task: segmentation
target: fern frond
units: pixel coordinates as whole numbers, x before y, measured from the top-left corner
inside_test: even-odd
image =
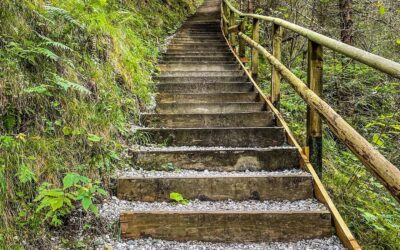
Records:
[[[44,44],[45,45],[53,47],[61,50],[68,51],[74,51],[71,48],[64,44],[60,42],[55,41],[51,39],[36,32],[36,33],[39,37],[45,41]]]
[[[69,81],[53,73],[54,81],[55,84],[60,87],[64,90],[67,91],[70,89],[76,90],[77,91],[83,94],[90,94],[91,92],[90,90],[83,86],[79,84],[72,82]]]
[[[61,8],[56,7],[48,5],[45,6],[46,11],[54,17],[61,17],[69,23],[74,25],[82,29],[84,29],[84,25],[83,25],[72,17],[69,12]]]

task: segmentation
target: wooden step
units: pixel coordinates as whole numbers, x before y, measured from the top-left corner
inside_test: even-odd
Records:
[[[195,84],[204,83],[247,83],[251,84],[247,76],[159,76],[152,78],[156,81],[160,83],[189,83],[193,85]],[[233,89],[231,92],[234,91]]]
[[[232,103],[236,102],[240,103],[241,102],[256,102],[260,101],[259,93],[251,92],[247,93],[241,92],[228,92],[226,93],[209,93],[205,94],[191,93],[182,94],[176,93],[161,93],[157,94],[156,99],[157,103],[161,104],[164,103],[217,103],[228,102]]]
[[[265,103],[259,102],[247,102],[245,103],[166,103],[157,105],[155,111],[160,114],[191,114],[228,113],[253,112],[256,112],[266,110],[266,106]]]
[[[183,63],[174,64],[170,62],[171,63],[165,64],[161,64],[160,63],[159,68],[162,72],[166,72],[185,71],[183,72],[192,71],[227,71],[225,70],[233,71],[240,70],[240,65],[232,63],[208,64],[200,64],[202,65],[197,64]]]
[[[268,148],[192,148],[165,148],[161,149],[153,148],[145,148],[138,150],[131,150],[130,152],[134,166],[140,167],[147,170],[152,169],[162,170],[166,165],[171,164],[178,169],[202,170],[219,171],[242,171],[246,170],[259,171],[259,170],[274,171],[297,168],[299,167],[299,154],[295,147],[272,147]]]
[[[222,70],[220,71],[175,71],[161,72],[160,75],[162,77],[238,77],[245,76],[245,74],[243,70]]]
[[[211,146],[240,147],[261,147],[278,146],[282,145],[286,142],[286,138],[284,129],[280,127],[267,127],[263,128],[146,128],[138,129],[137,133],[145,134],[153,144],[164,144],[167,146],[185,146],[187,145],[204,147]]]
[[[251,83],[233,83],[227,83],[169,83],[159,84],[156,86],[159,93],[196,93],[198,94],[203,93],[216,93],[237,92],[249,92],[253,91],[254,87]]]
[[[182,241],[194,240],[216,242],[286,242],[328,237],[332,235],[331,216],[328,210],[304,211],[199,211],[173,212],[159,210],[161,211],[125,212],[120,215],[121,233],[123,239],[136,239],[146,237],[150,237],[158,239]]]
[[[200,128],[223,127],[269,127],[275,125],[274,114],[270,111],[261,111],[263,112],[240,113],[211,114],[165,114],[143,113],[141,115],[141,121],[144,126],[153,127],[176,128]]]
[[[284,174],[280,175],[262,176],[251,173],[242,173],[235,176],[224,176],[224,175],[208,177],[144,177],[140,176],[134,177],[128,177],[120,176],[117,180],[117,195],[119,199],[150,202],[161,201],[171,201],[169,196],[171,192],[177,192],[187,199],[195,199],[216,201],[223,200],[234,200],[238,201],[251,200],[288,200],[292,201],[313,198],[312,177],[308,174],[294,174],[290,175]]]

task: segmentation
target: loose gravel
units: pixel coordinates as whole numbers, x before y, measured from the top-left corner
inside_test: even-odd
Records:
[[[188,170],[162,171],[149,171],[141,169],[130,169],[132,170],[118,171],[117,170],[116,177],[123,177],[127,178],[132,177],[155,178],[170,177],[170,178],[191,177],[243,177],[258,176],[262,177],[279,176],[294,176],[303,175],[311,176],[310,174],[300,169],[295,169],[279,171],[251,171],[247,170],[243,172],[228,172],[210,171],[206,170],[202,171]]]
[[[239,250],[244,249],[261,250],[342,250],[346,249],[340,242],[338,238],[335,236],[329,238],[306,240],[290,243],[283,243],[279,242],[269,243],[216,243],[193,241],[180,242],[174,241],[169,241],[153,239],[152,238],[124,241],[120,241],[112,239],[107,235],[105,237],[99,238],[95,241],[96,249],[101,250],[107,245],[115,250],[135,249],[136,250],[172,250],[170,249],[179,250]]]
[[[99,210],[101,217],[111,222],[118,220],[119,216],[122,211],[138,211],[142,212],[147,211],[154,211],[158,210],[175,212],[178,211],[316,211],[325,210],[326,208],[323,204],[314,199],[310,199],[297,201],[260,201],[252,200],[239,202],[230,200],[222,201],[207,201],[191,200],[188,204],[184,205],[172,202],[147,202],[133,201],[135,202],[121,200],[116,197],[113,197],[109,200],[105,200]]]

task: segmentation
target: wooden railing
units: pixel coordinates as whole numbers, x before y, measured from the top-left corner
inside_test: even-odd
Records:
[[[310,161],[320,174],[322,170],[322,117],[334,133],[361,161],[391,193],[395,199],[400,202],[400,170],[390,162],[338,114],[324,101],[320,97],[322,93],[323,47],[327,48],[372,67],[384,73],[400,79],[400,64],[357,48],[348,45],[292,23],[278,18],[253,14],[240,13],[228,0],[222,0],[222,26],[225,36],[229,37],[229,43],[234,49],[241,61],[245,62],[245,46],[248,45],[252,48],[250,70],[252,78],[256,80],[258,75],[259,54],[265,57],[272,66],[271,91],[270,101],[279,110],[281,77],[285,78],[308,105],[307,120],[307,141],[306,150]],[[288,29],[308,39],[308,78],[307,85],[281,63],[281,53],[282,33],[283,29]],[[266,21],[272,23],[273,28],[272,33],[272,54],[259,44],[260,34],[260,21]],[[251,38],[245,34],[245,23],[246,19],[252,20]]]

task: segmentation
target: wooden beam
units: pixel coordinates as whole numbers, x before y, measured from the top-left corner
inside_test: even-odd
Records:
[[[308,104],[307,111],[307,139],[306,143],[309,150],[309,157],[312,164],[315,167],[318,174],[320,177],[322,174],[322,121],[320,116],[317,111]],[[323,67],[323,50],[322,46],[312,41],[309,41],[308,48],[308,79],[307,84],[310,89],[317,95],[321,97],[323,89],[322,85]]]
[[[229,26],[228,30],[234,26],[236,26],[236,21],[235,14],[232,10],[230,13],[229,20]],[[234,33],[230,33],[229,37],[230,39],[230,43],[234,48],[236,45],[236,34]],[[235,51],[236,53],[236,50]]]
[[[353,128],[323,100],[311,90],[296,76],[278,60],[265,50],[261,45],[256,43],[240,31],[239,36],[243,37],[250,45],[258,50],[279,72],[292,86],[301,97],[326,120],[329,126],[336,136],[358,157],[371,173],[373,173],[377,178],[388,190],[396,200],[400,202],[400,170],[390,162],[363,137]]]
[[[239,29],[239,25],[232,25],[234,26],[230,26],[228,29],[228,33],[238,33]],[[231,34],[231,36],[234,36],[234,34]]]
[[[271,89],[271,100],[274,106],[279,110],[280,98],[280,93],[281,77],[279,73],[275,68],[276,67],[272,66]],[[272,33],[273,39],[272,41],[273,55],[277,60],[281,61],[281,55],[282,33],[282,28],[278,25],[273,24],[273,29]]]
[[[276,24],[286,29],[288,29],[312,41],[330,49],[367,65],[380,71],[388,74],[392,76],[400,79],[400,63],[395,62],[387,59],[383,57],[376,55],[355,47],[351,46],[308,29],[292,23],[282,19],[273,17],[254,14],[243,13],[234,8],[228,0],[224,0],[230,10],[238,15],[265,21]]]
[[[253,79],[257,79],[258,77],[258,70],[259,58],[259,54],[257,49],[251,48],[251,72]],[[260,31],[260,23],[258,19],[253,19],[252,30],[252,39],[258,43],[259,43]]]
[[[255,89],[266,103],[271,110],[275,114],[277,121],[277,125],[281,126],[285,129],[288,139],[289,144],[295,146],[301,157],[300,162],[302,167],[311,174],[314,180],[315,194],[317,199],[326,205],[332,214],[333,216],[333,221],[337,234],[344,246],[351,250],[360,250],[361,248],[341,216],[339,212],[335,206],[329,195],[315,171],[313,167],[310,163],[307,156],[303,151],[300,145],[296,140],[294,136],[286,122],[281,114],[272,104],[267,96],[263,92],[252,77],[250,73],[239,60],[237,56],[236,57],[239,63],[246,74],[249,78]]]
[[[242,58],[245,58],[246,50],[246,43],[244,39],[240,38],[239,39],[239,57],[242,61]],[[245,32],[246,23],[246,19],[243,17],[241,17],[241,20],[238,31]]]

